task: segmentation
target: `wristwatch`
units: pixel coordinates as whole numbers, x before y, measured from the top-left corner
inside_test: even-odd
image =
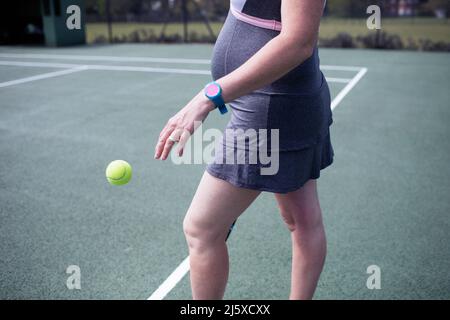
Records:
[[[204,91],[205,96],[213,102],[216,108],[218,108],[221,114],[223,114],[227,112],[228,111],[221,94],[222,90],[219,84],[218,83],[213,81],[209,83],[205,86]]]

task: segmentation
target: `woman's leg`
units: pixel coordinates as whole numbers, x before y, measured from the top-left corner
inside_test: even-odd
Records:
[[[212,176],[205,171],[183,222],[183,227],[189,248],[190,258],[190,276],[193,299],[222,299],[223,297],[228,277],[228,253],[225,240],[228,230],[233,222],[253,201],[261,193],[259,191],[236,187],[225,181]]]
[[[287,226],[291,233],[292,245],[292,265],[291,288],[290,299],[310,299],[312,298],[325,261],[326,251],[326,239],[319,202],[316,185],[316,180],[309,180],[303,187],[293,192],[282,194],[275,194],[279,206],[280,212]]]

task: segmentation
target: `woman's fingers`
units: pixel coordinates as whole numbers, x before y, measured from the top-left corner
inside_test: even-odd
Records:
[[[199,113],[198,109],[186,110],[183,109],[184,111],[169,119],[166,125],[162,130],[159,136],[158,142],[155,148],[155,159],[165,160],[168,156],[174,144],[178,142],[179,144],[177,151],[178,155],[182,156],[184,148],[190,136],[195,130],[195,129],[201,125],[206,116],[204,113]]]
[[[188,130],[184,129],[181,135],[178,143],[177,152],[180,157],[183,155],[184,148],[191,134],[190,133]]]
[[[160,134],[158,140],[158,142],[155,148],[155,159],[156,159],[160,158],[167,140],[170,135],[171,135],[175,128],[167,124],[163,129]]]
[[[172,132],[177,126],[176,125],[177,121],[173,119],[175,118],[173,117],[169,119],[164,127],[161,132],[159,136],[160,137],[164,136],[167,132],[168,131]]]
[[[167,138],[165,142],[164,147],[162,151],[161,158],[163,160],[165,160],[170,152],[174,144],[178,141],[179,141],[181,135],[183,131],[182,129],[178,128],[174,130],[173,131]]]

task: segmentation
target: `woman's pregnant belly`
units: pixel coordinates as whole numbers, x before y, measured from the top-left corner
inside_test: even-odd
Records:
[[[215,80],[231,72],[243,64],[268,42],[280,33],[278,31],[266,29],[251,25],[242,21],[238,20],[229,12],[226,20],[214,47],[212,59],[212,75]],[[322,81],[322,75],[319,68],[319,61],[317,48],[315,48],[313,54],[301,64],[276,81],[257,90],[260,92],[284,94],[300,94],[302,95],[314,93],[320,88]]]
[[[320,70],[317,49],[315,49],[313,55],[298,66],[276,81],[230,102],[231,111],[231,118],[227,125],[228,129],[256,130],[263,129],[270,131],[274,129],[278,130],[278,150],[294,150],[304,148],[315,144],[328,135],[328,129],[332,121],[330,105],[330,95],[328,86],[324,77]],[[280,33],[278,31],[260,28],[237,20],[230,12],[214,46],[212,61],[212,78],[216,80],[233,71],[245,62],[268,42]],[[269,131],[266,140],[270,149],[274,150]],[[224,142],[226,145],[230,146],[230,141]]]

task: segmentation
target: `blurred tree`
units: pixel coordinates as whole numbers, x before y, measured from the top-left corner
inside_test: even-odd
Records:
[[[379,5],[383,14],[383,8],[387,1],[385,0],[331,0],[327,2],[327,10],[328,15],[332,16],[345,17],[364,17],[367,15],[366,12],[367,7],[371,5]]]
[[[133,15],[142,17],[144,19],[161,20],[164,15],[169,11],[174,19],[179,19],[181,16],[181,0],[110,0],[110,9],[113,20],[121,19],[127,15]],[[207,15],[210,20],[220,20],[227,14],[229,7],[229,0],[188,0],[187,4],[189,15],[192,20],[200,20],[202,15],[198,12],[196,4],[202,9],[202,13]],[[96,15],[104,17],[106,9],[106,0],[86,0],[86,12],[90,15]]]
[[[447,17],[450,12],[450,1],[448,0],[429,0],[429,1],[423,4],[421,8],[423,10],[426,12],[431,13],[435,15],[441,15],[442,13],[443,17]]]
[[[87,14],[94,14],[102,16],[106,15],[105,14],[105,0],[86,0],[85,4],[86,6],[86,10]]]
[[[334,0],[332,1],[327,1],[328,12],[330,16],[331,15],[339,16],[343,17],[347,15],[350,9],[351,4],[351,0]]]

